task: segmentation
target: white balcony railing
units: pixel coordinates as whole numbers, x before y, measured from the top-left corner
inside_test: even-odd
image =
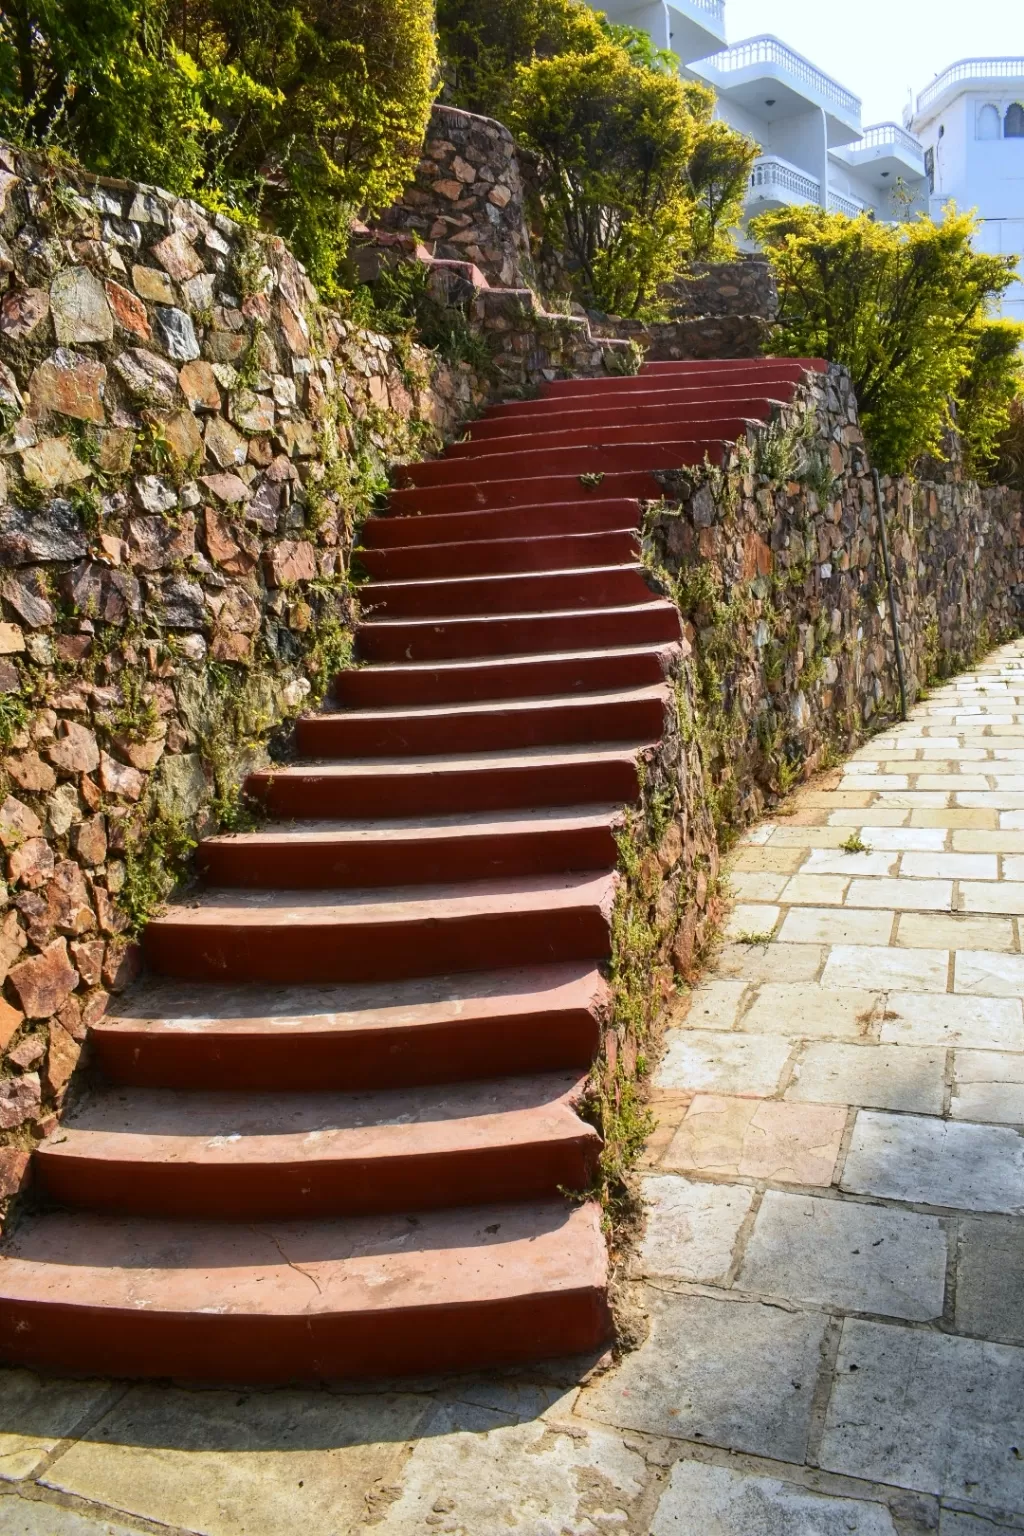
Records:
[[[688,7],[706,14],[724,26],[725,0],[669,0],[669,3],[674,5],[678,8]]]
[[[991,58],[972,58],[959,61],[948,68],[917,96],[917,113],[921,113],[951,85],[961,81],[1024,78],[1024,57],[1013,57],[1006,56]]]
[[[792,75],[817,95],[825,99],[844,112],[859,118],[861,107],[860,99],[774,36],[764,35],[749,39],[710,57],[702,63],[723,74],[740,71],[761,64],[772,64]]]
[[[787,162],[774,157],[763,157],[754,164],[750,179],[750,192],[759,193],[761,200],[771,196],[783,202],[791,201],[795,196],[809,203],[820,203],[821,191],[820,182]]]
[[[864,212],[867,205],[856,199],[830,189],[828,196],[828,211],[845,214],[849,217],[854,218]]]
[[[866,148],[882,147],[891,143],[919,158],[923,158],[924,150],[922,144],[909,132],[892,121],[864,128],[861,141],[847,147],[851,150]]]

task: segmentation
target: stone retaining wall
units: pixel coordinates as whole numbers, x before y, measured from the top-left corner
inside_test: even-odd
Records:
[[[898,708],[898,692],[873,484],[850,381],[845,371],[833,365],[825,376],[814,375],[776,422],[733,451],[725,468],[664,475],[665,500],[647,511],[646,557],[667,579],[682,608],[697,670],[699,715],[720,829],[747,822],[796,780],[852,747],[877,720]],[[1020,493],[965,481],[954,463],[948,481],[881,480],[910,696],[932,676],[956,669],[993,643],[1019,631],[1024,615],[1024,507]]]

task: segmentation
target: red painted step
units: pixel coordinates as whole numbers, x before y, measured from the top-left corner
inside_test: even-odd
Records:
[[[543,499],[536,505],[517,505],[512,519],[506,506],[480,511],[465,511],[368,518],[361,528],[362,546],[381,550],[395,547],[422,546],[432,543],[455,545],[462,543],[512,539],[528,541],[550,537],[559,538],[638,528],[639,506],[636,498],[607,499],[596,493],[587,493],[576,480],[574,495],[569,501],[550,502]],[[641,485],[657,484],[644,477]]]
[[[123,1214],[245,1221],[365,1215],[558,1196],[561,1189],[583,1190],[592,1178],[601,1144],[598,1134],[574,1111],[586,1080],[567,1072],[545,1076],[365,1093],[247,1094],[112,1088],[92,1093],[66,1117],[58,1135],[43,1145],[36,1160],[37,1192],[60,1204]]]
[[[555,612],[392,620],[376,619],[360,624],[355,642],[360,659],[379,662],[426,661],[518,655],[640,643],[678,642],[681,634],[680,616],[674,605],[663,599],[623,606]]]
[[[469,440],[452,448],[448,462],[470,459],[478,465],[496,454],[532,454],[576,447],[616,448],[626,445],[642,445],[663,440],[689,440],[738,439],[744,436],[751,424],[768,421],[779,403],[767,400],[755,401],[741,414],[728,407],[719,415],[705,411],[696,416],[677,408],[667,412],[657,412],[636,422],[623,422],[615,426],[553,421],[547,429],[538,431],[535,423],[528,423],[520,433]]]
[[[338,710],[305,717],[298,722],[297,739],[301,753],[315,757],[363,757],[463,753],[515,749],[593,741],[635,743],[659,738],[671,694],[665,684],[647,688],[587,695],[430,706],[417,710]]]
[[[738,421],[716,424],[715,430],[704,433],[684,427],[671,428],[671,435],[650,436],[648,440],[604,447],[589,445],[559,448],[538,447],[490,454],[467,460],[449,458],[402,466],[398,472],[399,488],[450,488],[522,477],[526,481],[539,477],[632,472],[639,470],[660,470],[704,462],[705,453],[721,452],[723,441],[732,441],[742,436],[747,423]]]
[[[609,868],[617,858],[615,835],[621,824],[621,811],[615,806],[450,815],[442,818],[342,822],[325,820],[268,824],[255,832],[227,834],[206,839],[199,848],[199,867],[206,878],[214,885],[291,889],[345,886],[381,887]]]
[[[576,378],[553,381],[545,390],[544,399],[559,405],[569,397],[628,395],[676,384],[713,386],[728,380],[735,384],[752,383],[770,373],[774,377],[790,378],[800,383],[808,372],[825,372],[828,366],[818,359],[765,358],[712,362],[663,362],[647,364],[638,375],[631,377],[606,377]]]
[[[303,985],[270,989],[256,984],[224,985],[153,980],[112,1001],[109,1011],[90,1031],[96,1062],[113,1082],[141,1087],[302,1092],[393,1088],[586,1067],[592,1059],[610,1012],[609,988],[600,973],[586,962],[567,965],[415,979],[374,985]]]
[[[376,581],[387,582],[528,572],[632,564],[640,557],[640,539],[635,527],[625,525],[618,530],[571,535],[562,532],[546,536],[482,539],[474,542],[430,543],[384,548],[361,548],[355,551],[360,564]]]
[[[376,582],[361,591],[361,610],[369,620],[432,617],[448,618],[472,615],[516,614],[618,606],[649,601],[652,593],[641,564],[519,572],[403,582]]]
[[[784,369],[777,372],[759,373],[748,382],[715,384],[702,386],[671,379],[648,379],[645,390],[627,390],[616,396],[610,392],[597,398],[568,396],[557,402],[540,399],[509,402],[492,408],[467,428],[470,436],[500,436],[506,431],[518,431],[522,423],[528,421],[543,429],[553,422],[571,422],[582,419],[605,421],[611,426],[625,420],[640,419],[648,412],[665,408],[733,404],[736,414],[746,414],[739,406],[748,401],[767,398],[776,401],[790,402],[802,375],[796,369]]]
[[[147,959],[159,972],[188,980],[259,980],[271,983],[377,981],[470,970],[606,959],[610,951],[610,921],[616,883],[614,875],[586,873],[576,875],[524,877],[452,885],[392,887],[385,893],[347,888],[309,891],[207,890],[191,905],[173,906],[150,923],[143,940]]]
[[[254,773],[247,781],[247,791],[277,817],[410,816],[522,808],[634,802],[640,792],[636,749],[622,744],[602,747],[566,745],[513,752],[495,752],[443,757],[354,760],[348,763],[307,764]]]
[[[608,1339],[607,1256],[597,1208],[557,1200],[426,1213],[272,1224],[184,1222],[57,1212],[28,1217],[8,1240],[0,1270],[0,1355],[6,1363],[89,1373],[266,1384],[494,1366],[597,1349]]]
[[[791,400],[796,388],[792,383],[781,383],[773,387],[763,384],[758,391],[747,389],[720,392],[722,398],[708,399],[705,391],[664,390],[641,396],[628,396],[608,406],[569,400],[557,413],[549,411],[486,418],[472,424],[469,440],[453,446],[450,453],[463,457],[486,444],[489,450],[528,434],[551,445],[551,435],[573,428],[601,429],[601,441],[609,431],[670,423],[720,422],[728,418],[767,419],[778,406]]]
[[[519,471],[504,479],[477,480],[456,485],[414,486],[392,490],[389,501],[399,515],[425,515],[493,512],[541,506],[549,508],[595,500],[656,499],[664,492],[649,468],[611,471],[592,469],[590,480],[576,472],[540,473],[536,467],[519,464]],[[707,445],[691,444],[678,451],[673,448],[658,454],[656,468],[676,468],[704,462],[705,456],[714,464],[721,464],[726,444],[718,443]]]

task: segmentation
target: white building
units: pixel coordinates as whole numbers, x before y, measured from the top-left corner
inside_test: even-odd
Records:
[[[611,20],[643,27],[659,47],[670,47],[680,59],[684,74],[712,84],[718,97],[718,116],[756,140],[764,150],[752,173],[747,215],[788,204],[816,204],[854,215],[867,208],[883,219],[895,217],[892,190],[900,180],[913,208],[928,206],[923,149],[910,132],[893,122],[861,128],[861,99],[774,35],[762,35],[725,48],[725,0],[652,0],[638,5],[635,0],[599,0]]]
[[[952,200],[962,209],[975,209],[982,223],[975,244],[990,254],[1024,255],[1024,57],[959,60],[938,76],[919,94],[908,125],[924,146],[929,208],[939,218],[944,205]],[[1002,309],[1006,317],[1024,321],[1024,279],[1017,281],[1004,297]]]

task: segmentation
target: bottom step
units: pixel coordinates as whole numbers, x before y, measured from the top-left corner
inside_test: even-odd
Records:
[[[410,1374],[424,1371],[484,1368],[594,1350],[610,1339],[611,1323],[606,1297],[607,1256],[598,1207],[556,1201],[349,1220],[238,1225],[116,1219],[65,1212],[24,1219],[0,1257],[0,1357],[7,1364],[112,1375],[261,1383]]]

